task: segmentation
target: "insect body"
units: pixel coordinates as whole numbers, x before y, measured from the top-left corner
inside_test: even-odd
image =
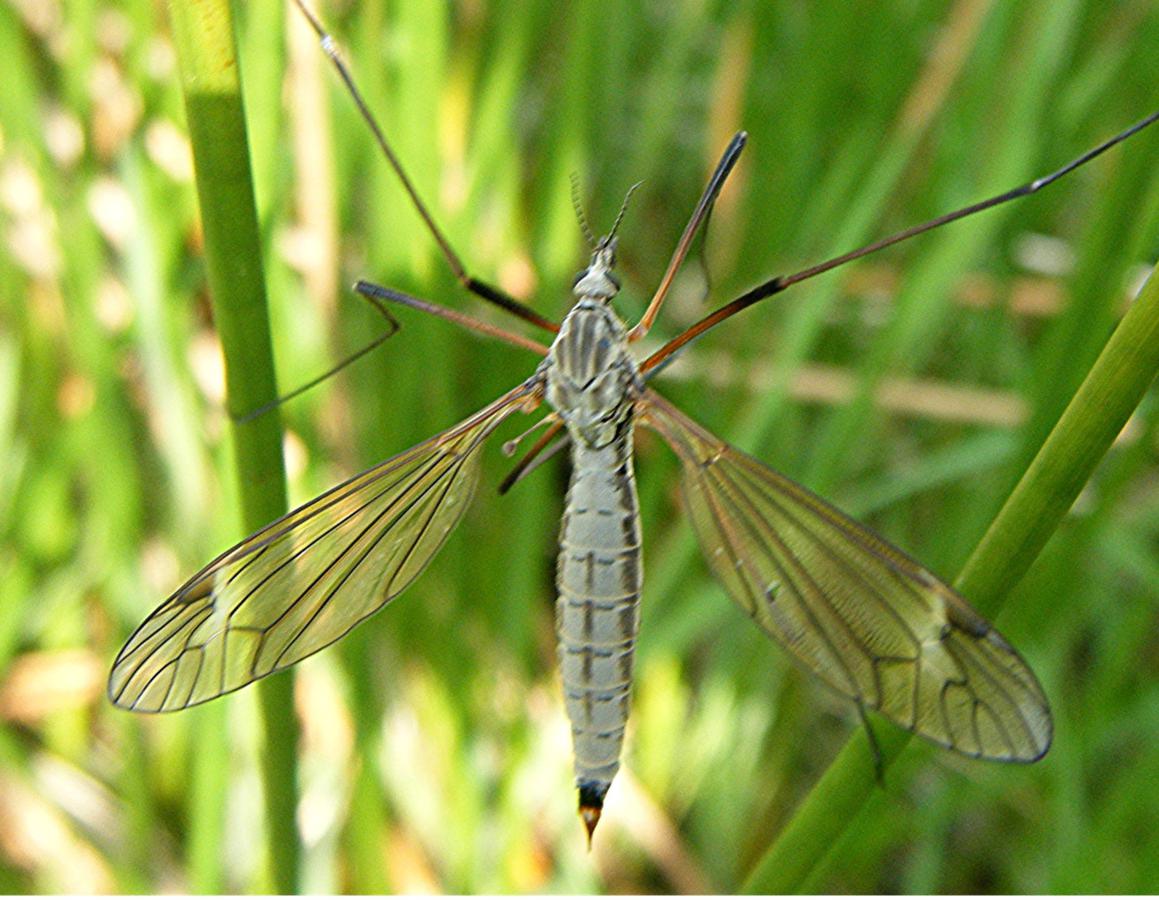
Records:
[[[468,291],[556,334],[549,347],[399,292],[359,283],[361,292],[431,312],[545,354],[529,378],[461,423],[347,481],[253,534],[199,571],[149,616],[127,642],[112,666],[108,695],[120,707],[147,712],[179,710],[214,698],[313,655],[391,601],[424,570],[462,515],[476,485],[481,448],[498,426],[514,412],[531,412],[544,401],[554,408],[552,432],[566,429],[574,463],[560,537],[556,622],[565,704],[571,723],[581,813],[591,835],[619,763],[627,714],[642,585],[641,534],[633,469],[633,428],[642,423],[662,436],[680,460],[686,506],[707,561],[728,594],[803,667],[855,702],[942,746],[976,758],[1031,762],[1047,752],[1053,731],[1047,700],[1033,673],[1009,643],[955,591],[909,557],[810,492],[704,430],[643,383],[646,376],[684,344],[740,310],[807,278],[957,218],[1036,191],[1158,119],[1150,116],[1049,176],[786,277],[771,279],[709,314],[639,363],[629,346],[649,329],[691,242],[744,146],[745,134],[735,135],[709,181],[647,311],[636,326],[627,330],[609,306],[619,287],[614,275],[615,232],[596,243],[589,266],[575,282],[575,304],[558,327],[499,290],[468,276],[401,169],[319,23],[303,7],[452,268]]]
[[[576,777],[582,815],[590,831],[596,824],[604,797],[617,770],[626,725],[642,583],[641,534],[632,454],[635,405],[644,388],[638,367],[628,349],[626,329],[609,306],[618,289],[610,270],[614,261],[615,237],[598,244],[590,266],[575,283],[576,303],[563,322],[541,368],[547,384],[546,397],[568,429],[572,447],[572,472],[562,524],[557,572],[557,636],[566,707],[572,726]]]
[[[627,712],[642,579],[640,530],[632,458],[635,423],[646,423],[666,440],[683,463],[686,502],[707,559],[728,592],[757,623],[832,688],[937,743],[974,757],[1032,761],[1047,751],[1052,729],[1046,700],[1033,674],[1011,646],[955,592],[912,560],[818,498],[705,431],[647,387],[629,348],[630,335],[609,305],[616,293],[613,236],[601,240],[575,288],[576,301],[538,368],[525,382],[462,423],[354,478],[271,524],[209,564],[152,614],[124,646],[110,673],[109,694],[117,705],[140,711],[169,711],[204,702],[292,664],[328,645],[402,592],[424,569],[462,514],[473,491],[482,443],[513,411],[531,411],[546,399],[571,437],[573,469],[559,542],[557,628],[565,703],[571,723],[581,812],[591,833],[619,763]]]

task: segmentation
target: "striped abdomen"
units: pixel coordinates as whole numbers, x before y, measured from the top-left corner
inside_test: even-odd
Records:
[[[638,505],[632,461],[632,422],[624,420],[613,441],[598,449],[573,441],[573,468],[562,525],[557,576],[558,598],[556,612],[558,648],[567,711],[572,727],[576,776],[581,808],[597,812],[617,770],[628,712],[633,655],[638,629],[642,572]]]

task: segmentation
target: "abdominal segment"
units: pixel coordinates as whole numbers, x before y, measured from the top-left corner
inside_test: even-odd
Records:
[[[558,599],[556,613],[558,648],[567,711],[572,727],[575,767],[581,810],[596,814],[617,770],[628,711],[633,656],[638,628],[642,575],[638,507],[632,461],[631,422],[626,422],[613,442],[596,450],[578,443],[573,445],[573,469],[562,526],[557,574]]]

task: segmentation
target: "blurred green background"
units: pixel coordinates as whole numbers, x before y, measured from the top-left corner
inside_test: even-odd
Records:
[[[102,694],[109,662],[134,626],[192,571],[241,536],[174,48],[158,0],[5,0],[0,5],[0,686],[0,892],[269,890],[258,764],[263,752],[253,690],[187,713],[147,718],[113,710]],[[631,183],[643,180],[621,229],[622,315],[641,312],[714,162],[733,130],[749,130],[750,146],[717,206],[703,253],[688,267],[654,334],[662,340],[751,285],[1048,172],[1159,105],[1159,14],[1152,3],[1049,0],[622,4],[358,2],[317,3],[424,197],[470,268],[558,319],[587,252],[572,210],[569,177],[575,172],[593,229],[606,230]],[[510,465],[495,441],[472,510],[431,568],[391,609],[297,670],[302,887],[311,892],[733,892],[847,738],[856,715],[788,662],[710,580],[679,509],[675,460],[646,433],[637,448],[647,569],[634,705],[625,762],[590,855],[575,813],[569,741],[554,664],[553,563],[566,464],[554,461],[501,499],[493,489]],[[711,429],[833,500],[949,579],[957,572],[1083,376],[1159,251],[1159,131],[1154,129],[1036,196],[952,226],[799,287],[713,331],[662,375],[663,391]],[[845,835],[813,887],[824,892],[1145,892],[1159,890],[1159,442],[1154,388],[1028,577],[1012,589],[998,624],[1040,675],[1057,717],[1054,749],[1034,767],[976,763],[936,750],[913,751]],[[382,324],[346,287],[361,276],[504,322],[458,289],[298,15],[279,0],[237,3],[239,40],[280,386],[289,391],[377,335]],[[533,371],[534,357],[403,310],[401,331],[375,354],[283,408],[291,497],[295,503],[461,419]]]

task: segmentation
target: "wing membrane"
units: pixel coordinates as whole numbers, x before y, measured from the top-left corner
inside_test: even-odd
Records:
[[[651,390],[641,403],[642,420],[667,440],[683,464],[683,490],[698,539],[712,569],[734,600],[803,665],[837,691],[881,713],[903,727],[944,746],[973,757],[1029,762],[1042,756],[1050,745],[1052,727],[1048,704],[1035,676],[1014,649],[959,594],[905,555],[810,492],[708,433]]]
[[[393,599],[421,573],[465,511],[477,480],[480,449],[486,437],[512,412],[537,402],[541,386],[533,378],[458,425],[350,479],[252,535],[201,570],[150,615],[127,642],[113,665],[107,690],[114,704],[141,712],[172,711],[207,701],[293,664],[327,646]]]

